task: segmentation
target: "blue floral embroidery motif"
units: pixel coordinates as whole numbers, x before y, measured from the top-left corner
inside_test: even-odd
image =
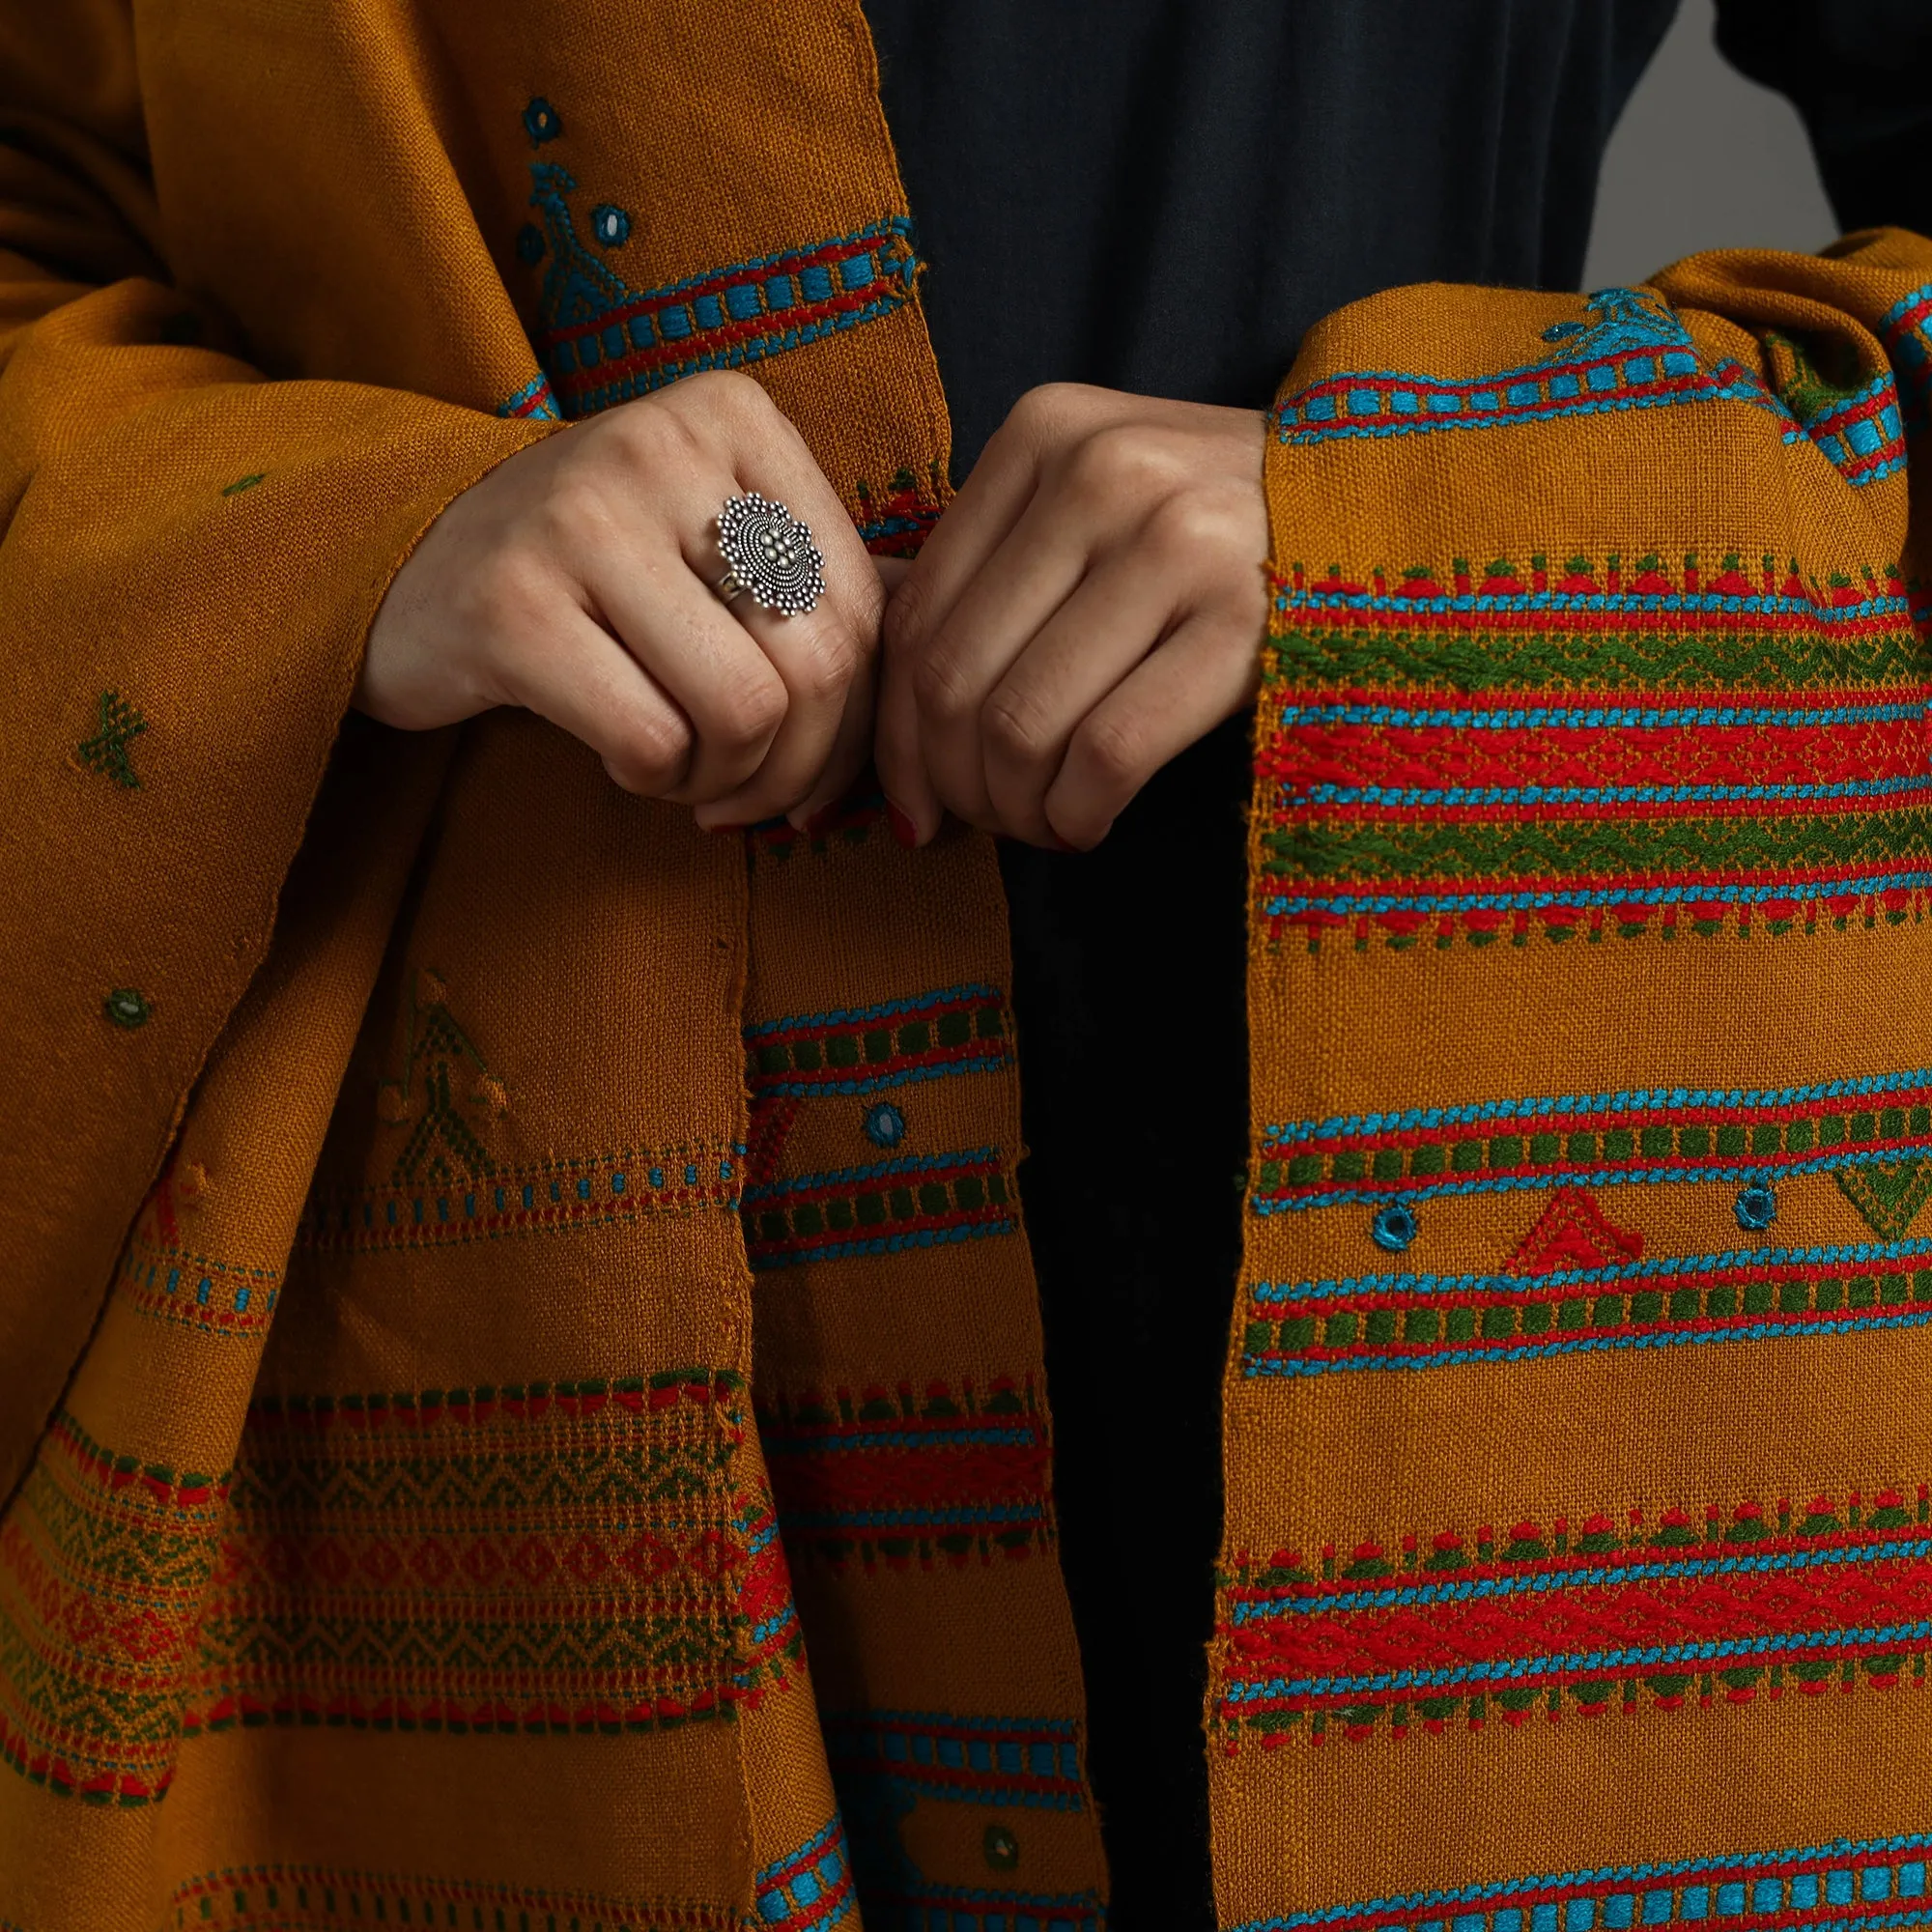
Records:
[[[885,1149],[896,1147],[904,1138],[907,1128],[905,1118],[897,1107],[889,1102],[882,1102],[871,1108],[865,1116],[864,1130],[867,1136],[875,1146]]]
[[[854,233],[711,270],[667,287],[636,292],[578,236],[568,198],[578,185],[571,173],[554,163],[532,162],[532,201],[548,242],[536,347],[560,413],[575,420],[704,369],[737,367],[890,314],[909,300],[918,266],[907,218],[892,215]],[[618,245],[631,231],[624,210],[604,203],[590,216],[594,238],[608,247]]]
[[[526,132],[533,145],[541,145],[558,137],[562,131],[561,120],[556,111],[543,96],[531,99],[524,111],[522,119]]]

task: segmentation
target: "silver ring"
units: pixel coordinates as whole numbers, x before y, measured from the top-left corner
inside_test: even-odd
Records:
[[[824,589],[823,557],[812,542],[810,529],[781,503],[753,492],[727,498],[717,516],[718,544],[726,570],[714,587],[727,605],[740,594],[749,595],[755,605],[787,616],[812,612]]]

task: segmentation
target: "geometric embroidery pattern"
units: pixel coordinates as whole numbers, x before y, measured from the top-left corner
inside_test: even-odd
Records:
[[[235,1470],[225,1477],[182,1476],[109,1455],[59,1417],[0,1532],[0,1758],[54,1791],[132,1805],[165,1794],[182,1735],[267,1721],[528,1735],[667,1728],[728,1717],[790,1675],[802,1644],[770,1495],[740,1484],[744,1392],[734,1373],[696,1370],[642,1378],[256,1404]]]
[[[183,1682],[195,1655],[201,1604],[218,1564],[228,1493],[226,1477],[177,1473],[102,1450],[63,1411],[50,1424],[25,1483],[0,1525],[0,1757],[13,1771],[59,1795],[130,1807],[159,1799],[169,1787],[182,1730]]]
[[[937,1382],[921,1394],[876,1388],[759,1401],[758,1427],[786,1543],[795,1563],[813,1557],[838,1565],[857,1555],[867,1568],[965,1563],[976,1551],[981,1562],[1045,1548],[1053,1536],[1046,1427],[1033,1386],[999,1378],[985,1393]]]
[[[1932,1639],[1932,1509],[1922,1484],[1911,1500],[1900,1490],[1702,1511],[1631,1512],[1621,1525],[1605,1516],[1404,1539],[1396,1550],[1366,1541],[1350,1552],[1282,1550],[1261,1563],[1242,1553],[1228,1583],[1214,1710],[1224,1743],[1277,1746],[1297,1735],[1314,1744],[1337,1730],[1356,1741],[1500,1719],[1511,1726],[1640,1709],[1667,1710],[1925,1683]]]
[[[1706,369],[1690,335],[1662,298],[1648,291],[1610,287],[1586,298],[1587,322],[1560,322],[1544,332],[1544,340],[1562,347],[1550,357],[1487,376],[1463,381],[1383,371],[1348,372],[1326,377],[1281,401],[1273,414],[1279,440],[1297,444],[1364,437],[1388,438],[1455,430],[1484,430],[1569,417],[1692,403],[1739,401],[1776,412],[1778,407],[1753,372],[1729,359]]]
[[[413,1123],[394,1164],[393,1179],[399,1189],[422,1181],[442,1185],[483,1179],[493,1171],[492,1160],[463,1109],[467,1106],[488,1119],[501,1113],[506,1103],[502,1088],[449,1009],[446,989],[434,974],[424,971],[416,975],[401,1076],[378,1089],[379,1114],[389,1124]]]
[[[800,1642],[769,1499],[741,1492],[736,1478],[745,1419],[737,1376],[700,1370],[640,1378],[256,1405],[243,1438],[220,1576],[205,1611],[191,1729],[278,1719],[466,1732],[563,1733],[590,1728],[648,1729],[723,1717],[786,1674]]]
[[[1241,1364],[1243,1375],[1298,1377],[1378,1370],[1422,1370],[1483,1361],[1520,1361],[1572,1353],[1921,1327],[1932,1322],[1932,1238],[1891,1242],[1747,1249],[1501,1274],[1387,1273],[1250,1286]]]
[[[696,371],[742,366],[888,315],[909,300],[918,268],[907,218],[893,215],[844,236],[732,265],[666,287],[637,292],[580,240],[567,198],[577,183],[554,163],[535,162],[531,199],[543,228],[526,230],[526,255],[549,258],[543,279],[537,345],[550,394],[540,397],[534,385],[503,406],[504,413],[543,413],[551,396],[563,416],[574,420],[641,395]]]
[[[987,1148],[955,1153],[901,1157],[849,1169],[807,1175],[746,1188],[742,1202],[751,1264],[758,1270],[859,1255],[874,1255],[1016,1232],[1018,1225],[1011,1189],[999,1149]]]
[[[1932,886],[1932,747],[1920,612],[1894,571],[1814,580],[1766,554],[1755,569],[1728,554],[1714,573],[1693,554],[1675,568],[1656,556],[1471,562],[1353,582],[1333,567],[1316,582],[1296,563],[1278,582],[1257,767],[1263,801],[1257,914],[1267,938],[1410,948],[1739,936],[1900,924],[1922,914]]]
[[[1843,1839],[1806,1847],[1604,1868],[1423,1892],[1270,1917],[1229,1928],[1237,1932],[1430,1932],[1452,1925],[1456,1932],[1625,1932],[1630,1928],[1725,1920],[1742,1925],[1794,1927],[1835,1923],[1867,1932],[1924,1923],[1928,1916],[1927,1861],[1932,1834],[1913,1833],[1863,1841]]]
[[[1834,1176],[1838,1185],[1882,1239],[1894,1240],[1904,1235],[1932,1191],[1932,1160],[1920,1158],[1840,1169]]]
[[[734,1143],[705,1141],[655,1149],[631,1149],[522,1163],[494,1162],[486,1180],[476,1183],[357,1186],[318,1179],[298,1227],[296,1246],[339,1252],[412,1248],[623,1224],[648,1215],[714,1210],[737,1211],[744,1149]]]
[[[834,1776],[841,1785],[864,1779],[900,1781],[919,1796],[976,1804],[1078,1810],[1084,1807],[1077,1725],[1061,1719],[1001,1719],[869,1711],[821,1713],[820,1721]]]
[[[832,1821],[797,1849],[761,1869],[754,1877],[754,1924],[765,1932],[817,1932],[846,1922],[854,1914],[857,1902],[842,1823],[836,1813]]]
[[[96,735],[79,743],[74,753],[85,769],[106,776],[126,789],[140,789],[140,781],[132,767],[128,752],[132,740],[147,729],[147,722],[141,712],[114,691],[101,692],[99,701],[99,729]]]

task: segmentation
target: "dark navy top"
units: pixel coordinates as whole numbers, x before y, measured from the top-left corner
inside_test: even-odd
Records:
[[[1176,398],[1265,408],[1311,322],[1365,293],[1429,279],[1575,288],[1581,272],[1602,150],[1621,106],[1675,12],[1675,0],[865,0],[882,63],[883,96],[928,270],[923,298],[954,424],[954,478],[962,478],[1014,400],[1031,385],[1065,378]],[[1246,1115],[1244,961],[1245,719],[1226,726],[1157,776],[1094,854],[1068,857],[1006,846],[1028,1161],[1019,1176],[1043,1297],[1062,1550],[1090,1690],[1089,1759],[1114,1873],[1113,1932],[1210,1927],[1201,1714],[1219,1511],[1219,1382],[1238,1265]],[[1807,119],[1845,224],[1932,224],[1932,9],[1921,0],[1729,0],[1722,42],[1734,62],[1789,92]]]

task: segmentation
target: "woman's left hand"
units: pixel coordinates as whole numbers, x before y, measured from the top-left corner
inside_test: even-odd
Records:
[[[1153,772],[1244,706],[1255,691],[1267,611],[1268,525],[1261,476],[1265,417],[1258,412],[1158,400],[1075,384],[1050,384],[1024,395],[993,440],[888,605],[874,760],[901,840],[924,843],[949,810],[977,827],[1049,847],[1091,848]]]

